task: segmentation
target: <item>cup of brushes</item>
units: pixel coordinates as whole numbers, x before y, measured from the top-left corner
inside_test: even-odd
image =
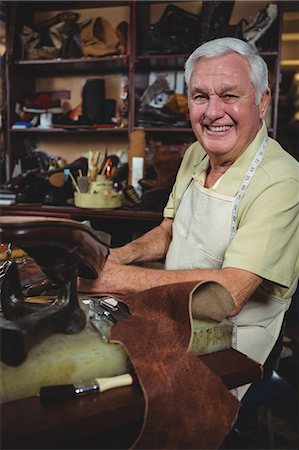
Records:
[[[95,209],[107,209],[119,208],[122,204],[122,193],[115,190],[113,186],[112,176],[113,170],[112,162],[107,155],[107,150],[105,154],[102,158],[100,152],[89,152],[88,165],[88,172],[86,177],[80,171],[77,180],[71,175],[72,182],[75,190],[74,195],[74,203],[76,207]]]

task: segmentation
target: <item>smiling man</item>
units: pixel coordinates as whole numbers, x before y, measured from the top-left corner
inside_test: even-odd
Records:
[[[140,238],[120,248],[113,249],[99,279],[93,282],[82,279],[78,286],[82,291],[123,293],[136,292],[160,285],[191,281],[215,280],[224,285],[232,295],[236,305],[230,315],[237,315],[237,349],[261,363],[265,362],[279,334],[284,316],[297,285],[299,267],[298,260],[298,199],[299,195],[298,176],[298,163],[274,140],[268,137],[264,118],[270,99],[267,65],[252,46],[236,38],[220,38],[203,44],[190,55],[185,66],[185,73],[191,122],[197,141],[186,151],[168,202],[164,210],[164,219],[160,225]],[[165,270],[157,270],[134,266],[134,262],[155,260],[165,258]]]

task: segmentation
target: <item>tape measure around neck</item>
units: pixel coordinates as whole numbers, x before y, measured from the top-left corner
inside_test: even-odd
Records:
[[[235,197],[232,213],[231,227],[230,232],[230,238],[231,240],[236,233],[237,229],[237,224],[238,212],[241,201],[246,190],[252,178],[255,173],[257,168],[263,159],[268,141],[268,136],[266,136],[263,141],[256,153],[243,180]]]
[[[263,141],[256,153],[243,180],[242,181],[234,201],[232,213],[230,235],[230,239],[232,239],[236,233],[237,229],[237,224],[238,212],[241,201],[246,190],[252,178],[255,173],[257,168],[261,162],[265,154],[266,148],[268,141],[268,136],[266,136]],[[233,326],[232,329],[232,347],[237,349],[237,316],[235,316],[230,318]],[[233,394],[237,395],[237,390],[233,390]]]

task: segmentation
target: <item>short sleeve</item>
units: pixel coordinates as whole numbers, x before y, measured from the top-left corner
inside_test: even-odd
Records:
[[[259,195],[253,201],[240,218],[239,227],[226,252],[224,260],[223,267],[234,267],[250,271],[270,281],[289,288],[294,278],[294,272],[298,261],[299,245],[299,233],[298,229],[299,215],[298,205],[299,191],[298,179],[291,178],[280,180],[268,187]]]

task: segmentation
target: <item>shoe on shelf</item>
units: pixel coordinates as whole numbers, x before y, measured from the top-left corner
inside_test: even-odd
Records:
[[[158,28],[156,24],[151,24],[146,31],[144,38],[142,52],[144,54],[175,54],[184,53],[185,49],[182,50],[180,45],[178,44],[175,36],[168,36],[161,33]]]
[[[146,31],[143,43],[143,53],[150,54],[161,54],[188,53],[196,47],[198,43],[198,37],[201,24],[201,20],[200,16],[189,12],[184,9],[171,4],[168,4],[158,22],[150,25]]]
[[[254,16],[248,21],[243,21],[242,31],[245,40],[255,47],[257,42],[266,32],[270,27],[277,17],[278,13],[278,8],[277,4],[269,3],[266,7],[262,9]]]
[[[54,17],[34,25],[34,29],[25,24],[20,33],[20,39],[22,47],[22,58],[27,58],[32,60],[43,59],[55,59],[59,57],[73,57],[81,56],[79,42],[76,46],[75,34],[79,36],[80,30],[80,25],[76,22],[79,18],[79,14],[71,11],[63,11]]]
[[[201,24],[198,44],[212,39],[221,37],[227,35],[226,30],[229,26],[230,18],[234,7],[235,1],[219,1],[203,0],[202,4],[201,15]]]
[[[40,93],[31,98],[25,98],[23,101],[23,111],[33,113],[44,113],[46,112],[56,114],[61,114],[63,111],[60,99],[54,97],[49,93]]]
[[[28,26],[24,25],[20,33],[20,38],[22,49],[22,58],[31,60],[44,59],[54,59],[60,57],[60,48],[58,48],[53,45],[41,45],[41,34]]]
[[[188,109],[188,100],[187,95],[183,94],[175,93],[170,97],[165,105],[166,108],[172,112],[177,113],[185,114],[187,118],[189,114]]]
[[[88,118],[84,116],[80,115],[81,116],[74,116],[74,110],[70,110],[65,113],[53,119],[52,127],[57,128],[71,129],[86,128],[92,128],[94,124],[94,122]],[[71,118],[74,117],[76,118]]]
[[[89,24],[82,29],[80,35],[80,43],[82,52],[84,56],[90,56],[95,57],[118,54],[120,53],[119,49],[120,41],[118,35],[114,29],[109,21],[103,17],[96,17],[91,20]]]
[[[40,34],[28,26],[24,25],[20,33],[20,38],[22,49],[22,58],[25,59],[26,57],[30,59],[29,54],[32,50],[36,49],[40,42]]]
[[[176,126],[187,126],[186,115],[184,114],[172,112],[172,111],[165,107],[160,109],[152,107],[148,105],[141,105],[138,110],[137,115],[137,121],[139,125],[142,123],[148,123],[149,126],[164,126],[162,125],[171,126],[169,125]]]
[[[155,108],[162,108],[166,104],[170,97],[174,94],[174,90],[170,89],[169,83],[167,77],[164,73],[160,73],[157,77],[155,81],[146,88],[140,98],[141,105],[148,105]]]
[[[120,54],[124,55],[127,53],[128,43],[128,36],[129,26],[128,22],[124,21],[121,21],[117,26],[115,30],[116,32],[120,42],[119,47]]]

